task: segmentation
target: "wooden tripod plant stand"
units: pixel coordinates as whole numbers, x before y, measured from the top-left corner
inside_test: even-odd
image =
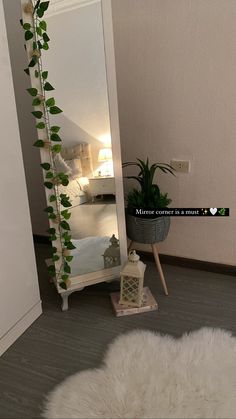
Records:
[[[151,244],[152,250],[154,256],[157,269],[159,273],[164,291],[164,292],[166,296],[168,295],[168,291],[165,279],[160,261],[158,252],[157,243],[153,243],[155,244]],[[132,241],[130,241],[128,248],[128,252],[132,249],[134,242]]]

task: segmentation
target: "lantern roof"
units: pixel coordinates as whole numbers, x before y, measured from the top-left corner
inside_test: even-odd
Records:
[[[123,267],[122,272],[121,270],[121,275],[124,276],[138,277],[138,278],[143,276],[146,268],[146,266],[143,262],[139,260],[139,257],[134,250],[129,253],[129,258],[128,260]]]

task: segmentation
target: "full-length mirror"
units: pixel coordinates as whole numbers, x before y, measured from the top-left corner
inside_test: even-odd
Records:
[[[43,66],[47,69],[56,90],[53,94],[59,107],[63,109],[63,113],[57,117],[50,116],[52,124],[59,124],[61,128],[60,135],[63,142],[61,153],[56,155],[55,162],[57,171],[66,173],[69,178],[68,186],[59,185],[59,192],[69,195],[72,206],[70,210],[71,214],[70,223],[72,242],[76,248],[70,253],[74,256],[71,266],[71,277],[120,265],[119,237],[118,232],[115,183],[113,165],[112,141],[110,129],[108,94],[104,45],[103,22],[101,3],[99,0],[86,2],[80,0],[69,2],[62,8],[60,2],[52,0],[47,16],[48,33],[50,37],[50,49],[43,57]]]

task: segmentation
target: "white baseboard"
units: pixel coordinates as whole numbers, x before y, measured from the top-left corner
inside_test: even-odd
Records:
[[[30,309],[25,315],[25,316],[18,321],[4,336],[0,338],[0,356],[22,335],[26,330],[42,313],[42,308],[41,301],[40,301]]]

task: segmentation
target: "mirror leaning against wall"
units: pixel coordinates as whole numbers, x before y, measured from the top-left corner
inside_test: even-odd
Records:
[[[57,200],[55,204],[59,215],[50,220],[50,232],[56,230],[52,244],[58,246],[60,250],[56,253],[54,282],[63,299],[63,311],[68,307],[67,299],[70,293],[91,284],[113,279],[119,276],[121,266],[126,256],[126,240],[123,211],[123,193],[117,106],[111,10],[110,0],[74,0],[63,4],[57,0],[51,0],[42,18],[46,21],[47,35],[49,39],[38,31],[37,40],[48,43],[49,51],[41,49],[39,68],[46,78],[41,84],[42,89],[41,96],[45,96],[43,107],[47,109],[45,117],[50,119],[50,127],[61,127],[54,139],[59,135],[59,139],[40,149],[42,162],[46,160],[51,166],[50,171],[53,175],[64,174],[66,181],[53,184]],[[30,69],[32,87],[40,88],[35,67]],[[70,266],[66,270],[66,286],[61,282],[60,273],[63,269],[63,263]],[[23,12],[23,22],[29,21],[30,15],[24,11],[26,2],[22,0]],[[46,188],[48,206],[52,205],[51,201],[52,191]],[[45,83],[50,82],[56,90],[44,91]],[[61,197],[65,197],[70,204],[69,208],[63,206]],[[63,111],[56,114],[51,110],[56,105]],[[53,146],[61,145],[59,152],[53,153]],[[69,249],[64,247],[65,238],[70,241]],[[27,49],[30,60],[30,46],[27,42]],[[60,225],[64,214],[66,223]],[[52,132],[44,132],[47,138]],[[44,170],[44,179],[47,180],[47,174]],[[39,139],[43,135],[40,128]],[[61,226],[66,226],[65,231]]]

